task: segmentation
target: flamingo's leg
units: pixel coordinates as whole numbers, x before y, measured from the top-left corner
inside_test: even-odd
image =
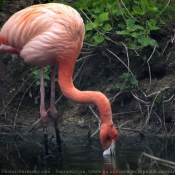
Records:
[[[55,78],[56,66],[52,66],[51,69],[51,92],[50,107],[50,112],[54,122],[55,131],[56,135],[57,148],[59,153],[62,153],[61,142],[61,141],[58,125],[58,112],[55,106]]]
[[[45,156],[48,156],[48,144],[47,129],[47,117],[48,115],[45,108],[45,99],[44,101],[45,95],[44,79],[44,69],[42,66],[40,69],[40,113],[42,120],[44,128],[43,127],[44,137],[44,142],[45,152]]]

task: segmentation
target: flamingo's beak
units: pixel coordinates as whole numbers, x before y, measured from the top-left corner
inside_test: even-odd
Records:
[[[112,140],[111,144],[108,149],[107,149],[103,152],[103,156],[108,155],[115,155],[115,144],[114,140]]]

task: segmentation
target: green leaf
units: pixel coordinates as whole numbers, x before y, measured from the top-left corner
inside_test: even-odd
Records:
[[[127,35],[131,34],[127,31],[123,30],[121,31],[116,31],[117,34],[122,35]]]
[[[94,29],[93,28],[93,27],[91,23],[87,23],[85,27],[86,31]]]
[[[104,41],[104,37],[101,35],[96,34],[96,35],[93,36],[93,39],[97,42],[95,43],[99,43],[98,44],[103,42]]]
[[[40,71],[36,70],[32,72],[34,75],[38,74],[39,72]]]
[[[150,43],[151,38],[149,37],[142,37],[138,39],[138,42],[143,46],[148,46]]]
[[[99,27],[103,26],[103,23],[99,23],[98,21],[94,21],[93,26],[94,27]]]
[[[159,28],[160,27],[156,26],[156,22],[157,24],[156,20],[152,19],[148,20],[150,21],[147,20],[147,23],[149,27],[149,30],[158,30]]]
[[[124,73],[120,76],[119,77],[119,78],[124,79],[128,78],[129,74],[130,73]]]
[[[138,32],[134,32],[130,35],[134,38],[136,38],[140,35],[139,34]]]
[[[104,12],[100,14],[99,17],[100,21],[103,22],[110,20],[109,19],[109,12]]]
[[[36,84],[37,86],[40,85],[40,81],[36,81]]]
[[[143,9],[144,7],[144,9],[148,7],[148,1],[146,0],[140,0],[140,4]]]
[[[128,46],[135,50],[139,49],[141,47],[136,44],[132,42],[130,42],[129,41]]]
[[[97,14],[101,13],[101,9],[98,7],[97,7],[93,9],[93,12]]]
[[[93,7],[99,6],[101,2],[97,1],[96,1],[92,3]]]
[[[133,9],[132,13],[130,14],[135,15],[144,15],[146,13],[138,6],[134,6]]]
[[[116,88],[117,88],[122,90],[124,86],[123,83],[116,83]]]
[[[105,24],[103,28],[105,31],[109,31],[112,30],[112,26],[109,24]]]
[[[144,11],[152,12],[156,12],[157,10],[156,4],[153,2],[149,1],[149,2],[146,0],[141,0],[140,3],[141,6]]]
[[[145,61],[147,60],[147,59],[146,55],[145,55],[141,58]]]
[[[136,20],[132,18],[130,18],[126,20],[126,22],[127,26],[131,26],[135,25]]]
[[[158,47],[158,44],[156,40],[152,39],[151,38],[150,45],[154,47],[156,47],[154,46]]]
[[[130,80],[131,84],[136,85],[138,84],[138,80],[137,80],[135,75],[134,75],[130,77]]]
[[[134,31],[135,29],[134,30],[135,23],[136,21],[134,19],[130,18],[126,20],[126,25],[127,23],[126,27],[126,31],[127,29],[130,33],[130,31]]]
[[[119,27],[123,29],[127,28],[126,27],[126,25],[125,24],[121,22],[121,23],[118,24],[118,28]]]
[[[45,81],[46,80],[50,80],[50,78],[46,73],[44,76]]]
[[[144,37],[139,38],[138,41],[141,45],[145,47],[150,45],[151,46],[158,46],[157,42],[153,39],[149,37],[144,36]]]
[[[85,39],[90,39],[92,35],[92,31],[87,31],[85,37]]]
[[[134,25],[132,29],[132,31],[139,30],[145,30],[145,28],[143,26],[139,25]]]

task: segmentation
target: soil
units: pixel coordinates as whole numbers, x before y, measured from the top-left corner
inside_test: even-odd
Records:
[[[175,134],[174,131],[174,95],[175,89],[174,85],[175,63],[174,59],[175,53],[173,49],[173,44],[169,43],[164,54],[158,58],[156,54],[152,56],[148,64],[142,60],[138,61],[137,55],[130,56],[130,64],[133,74],[136,75],[139,81],[139,85],[131,90],[120,91],[116,87],[116,83],[120,81],[119,76],[124,72],[128,72],[119,60],[108,52],[105,54],[98,48],[92,48],[90,53],[85,53],[86,43],[79,59],[76,65],[74,76],[76,76],[74,83],[77,88],[81,90],[97,90],[103,92],[110,100],[113,113],[113,120],[116,126],[120,127],[119,134],[133,135],[138,134],[138,130],[142,132],[144,136],[150,134],[171,135]],[[0,132],[10,134],[16,131],[23,133],[30,131],[35,132],[42,132],[42,125],[40,121],[39,106],[39,86],[35,84],[37,80],[33,76],[32,71],[38,68],[24,63],[22,59],[16,56],[5,53],[1,53],[0,74],[0,103]],[[58,85],[56,85],[56,94],[58,101],[56,105],[59,112],[59,125],[61,132],[69,135],[69,140],[75,134],[80,137],[87,139],[90,133],[92,134],[99,128],[99,121],[90,109],[89,106],[99,115],[96,106],[92,105],[77,104],[68,100],[63,97]],[[1,9],[0,16],[1,25],[15,12],[29,5],[26,1],[15,2]],[[110,48],[117,55],[127,64],[126,54],[123,53],[121,48],[117,46],[119,48]],[[46,85],[46,107],[49,108],[50,89]],[[169,41],[171,28],[165,35],[161,42],[165,43]],[[52,135],[53,132],[53,122],[49,116],[48,121],[49,130]],[[147,48],[146,53],[152,54],[152,48]],[[81,60],[85,55],[87,58]],[[98,132],[95,136],[99,137]],[[123,127],[127,130],[122,130]]]

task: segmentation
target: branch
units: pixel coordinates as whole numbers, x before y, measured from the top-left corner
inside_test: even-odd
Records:
[[[93,110],[90,105],[89,107],[90,109],[96,118],[97,118],[98,122],[98,129],[91,135],[91,139],[100,129],[101,125],[101,121],[98,116]]]
[[[160,164],[164,165],[173,169],[175,169],[175,162],[170,161],[156,157],[151,155],[144,152],[140,155],[140,156],[138,160],[138,164],[139,168],[142,160],[143,155],[144,156],[147,157],[159,162]]]
[[[150,77],[149,78],[150,80],[149,85],[146,91],[147,93],[149,91],[151,83],[151,71],[150,67],[149,62],[153,55],[155,51],[156,47],[157,46],[155,46],[152,53],[151,54],[148,60],[147,61],[149,73]]]

